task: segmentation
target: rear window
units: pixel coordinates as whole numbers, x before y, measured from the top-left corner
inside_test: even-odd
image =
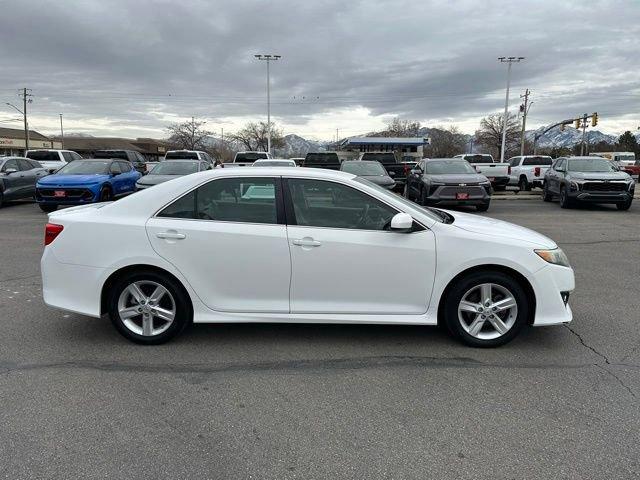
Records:
[[[196,152],[180,151],[176,151],[172,152],[168,152],[165,157],[167,160],[172,159],[192,159],[197,160],[198,156]]]
[[[49,151],[43,150],[41,151],[29,151],[26,156],[27,158],[38,161],[61,161],[58,151]]]
[[[308,153],[305,158],[304,163],[309,164],[313,163],[316,164],[339,164],[340,162],[337,153]]]
[[[260,159],[267,159],[268,157],[266,152],[246,152],[244,153],[237,153],[235,157],[234,162],[240,162],[244,163],[253,162]]]
[[[392,153],[365,153],[362,158],[362,160],[367,161],[377,161],[383,164],[393,164],[397,163],[395,155]]]
[[[536,157],[528,157],[524,159],[522,165],[525,166],[549,166],[552,164],[552,160],[550,157],[538,156]]]
[[[96,151],[93,158],[101,159],[112,158],[128,160],[127,151],[109,150],[104,150],[100,151]]]
[[[472,164],[483,163],[494,163],[493,157],[491,155],[479,154],[476,154],[472,155],[465,155],[464,158],[466,161]]]

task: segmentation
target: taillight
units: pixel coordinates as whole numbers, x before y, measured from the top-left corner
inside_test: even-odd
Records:
[[[534,170],[534,174],[536,177],[540,176],[541,171],[540,167],[535,167]]]
[[[44,245],[46,246],[52,243],[61,232],[63,231],[64,227],[58,224],[47,223],[45,227]]]

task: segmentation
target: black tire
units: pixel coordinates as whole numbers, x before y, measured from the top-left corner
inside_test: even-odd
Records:
[[[526,177],[527,176],[521,176],[519,180],[518,187],[519,185],[520,190],[525,191],[531,191],[531,186]]]
[[[44,212],[47,213],[49,213],[57,210],[58,206],[57,205],[45,204],[39,204],[40,209]]]
[[[488,211],[490,204],[490,202],[489,202],[478,205],[476,205],[476,210],[479,212],[484,212]]]
[[[111,201],[113,200],[113,196],[111,188],[107,186],[105,186],[100,190],[99,199],[100,202],[106,202]]]
[[[623,211],[629,210],[632,204],[632,199],[631,199],[626,202],[618,203],[617,202],[616,207],[617,209]]]
[[[126,274],[115,282],[107,293],[108,301],[108,313],[113,324],[120,334],[129,340],[138,344],[155,345],[167,342],[182,332],[186,326],[190,324],[192,319],[192,308],[188,295],[182,286],[169,276],[157,272],[145,270]],[[134,282],[146,282],[161,284],[169,293],[174,303],[175,311],[175,317],[166,330],[154,335],[145,335],[134,332],[126,326],[119,313],[118,305],[121,294]],[[134,322],[142,321],[142,313]],[[144,294],[150,294],[147,290]]]
[[[543,201],[546,202],[551,202],[553,199],[553,195],[549,192],[546,181],[543,185]]]
[[[566,209],[571,208],[572,204],[570,199],[569,199],[566,187],[563,184],[560,188],[560,206],[561,208]]]
[[[443,311],[445,324],[450,333],[457,339],[468,346],[474,347],[489,348],[501,346],[514,339],[527,323],[529,318],[530,306],[526,292],[520,283],[513,277],[502,272],[494,271],[483,271],[470,274],[457,281],[446,295]],[[516,301],[517,309],[516,317],[511,328],[499,337],[490,339],[481,339],[471,335],[464,329],[458,316],[458,307],[464,295],[473,288],[486,283],[495,284],[507,289]]]

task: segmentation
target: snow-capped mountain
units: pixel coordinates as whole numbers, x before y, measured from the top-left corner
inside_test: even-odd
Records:
[[[565,127],[564,131],[561,131],[559,126],[552,129],[538,138],[538,146],[542,148],[553,147],[565,147],[569,148],[582,141],[582,131],[569,126]],[[616,143],[618,136],[605,134],[597,130],[591,130],[587,129],[585,136],[589,144],[595,144],[603,141],[612,144]],[[539,134],[547,127],[541,127],[535,130],[526,131],[526,136],[528,140],[533,141],[534,135]]]
[[[284,137],[285,147],[281,149],[276,149],[274,153],[276,157],[292,158],[293,157],[304,157],[307,153],[312,152],[312,153],[326,151],[327,147],[326,143],[306,139],[300,136],[293,134],[289,134]]]

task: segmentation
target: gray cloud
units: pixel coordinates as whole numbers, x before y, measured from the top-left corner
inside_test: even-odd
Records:
[[[525,87],[533,90],[532,122],[540,124],[594,110],[600,111],[603,125],[618,126],[625,116],[639,114],[640,70],[637,60],[637,41],[640,36],[640,4],[630,1],[569,2],[543,1],[534,2],[462,1],[457,2],[359,1],[155,1],[35,2],[0,2],[5,21],[0,32],[0,61],[3,66],[0,99],[14,102],[17,87],[29,86],[35,95],[32,113],[47,130],[62,110],[69,121],[95,133],[147,134],[161,131],[171,118],[197,116],[211,119],[262,118],[264,114],[265,66],[253,59],[253,53],[280,53],[284,59],[273,66],[273,113],[280,122],[299,127],[324,114],[361,106],[370,110],[372,116],[399,115],[432,124],[447,121],[463,123],[502,108],[506,68],[496,60],[499,55],[521,55],[528,58],[514,67],[512,105]]]

